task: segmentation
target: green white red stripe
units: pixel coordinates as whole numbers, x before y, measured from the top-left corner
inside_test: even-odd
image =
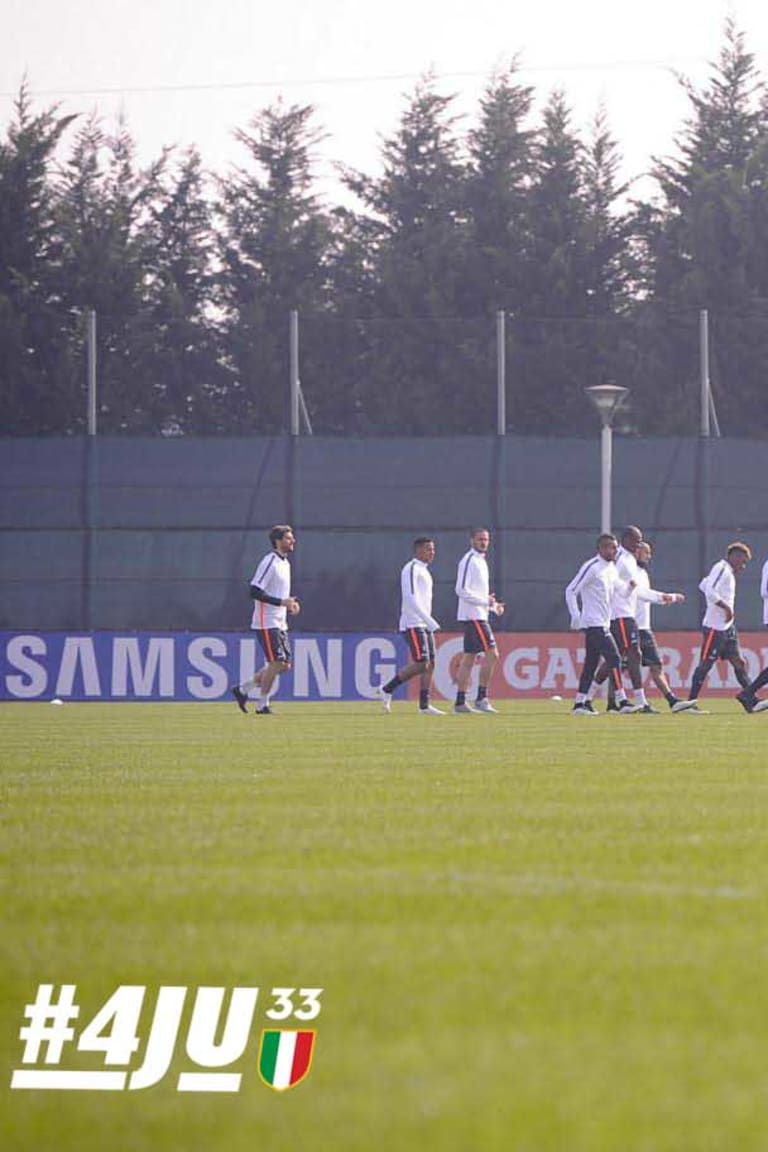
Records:
[[[259,1058],[259,1072],[263,1080],[273,1088],[280,1091],[293,1086],[307,1075],[311,1062],[315,1035],[315,1031],[263,1030]]]

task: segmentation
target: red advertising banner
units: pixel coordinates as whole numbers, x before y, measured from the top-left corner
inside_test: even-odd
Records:
[[[583,633],[577,632],[559,633],[498,633],[496,637],[499,651],[499,661],[493,676],[490,695],[495,698],[545,698],[557,695],[568,697],[575,694],[584,655]],[[656,634],[657,644],[672,690],[679,694],[687,689],[700,656],[701,634],[697,632],[667,632]],[[462,649],[462,635],[438,632],[436,636],[437,650],[433,689],[434,696],[452,700],[455,693],[455,672]],[[754,677],[768,662],[768,632],[742,632],[740,642],[750,677]],[[720,661],[712,668],[701,695],[726,695],[735,693],[740,690],[729,663]],[[652,694],[658,694],[645,668],[644,684]],[[418,680],[411,682],[411,692],[416,695]],[[476,683],[477,671],[473,670],[472,691]]]

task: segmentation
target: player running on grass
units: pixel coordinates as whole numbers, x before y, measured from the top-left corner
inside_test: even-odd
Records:
[[[497,645],[489,621],[489,614],[501,615],[505,607],[490,590],[490,581],[487,557],[491,537],[487,528],[474,528],[470,535],[471,547],[459,561],[455,589],[458,600],[457,620],[463,624],[464,634],[463,652],[460,659],[456,682],[457,690],[453,712],[458,713],[484,712],[492,713],[497,711],[488,698],[488,690],[492,674],[498,659]],[[481,657],[477,697],[473,704],[466,702],[466,695],[473,665],[478,657]]]
[[[583,630],[585,635],[585,656],[572,713],[579,716],[597,716],[592,700],[596,688],[594,678],[601,657],[614,684],[619,714],[632,713],[637,709],[627,700],[621,680],[620,668],[621,660],[619,651],[610,629],[612,596],[617,586],[628,587],[620,579],[614,562],[618,547],[616,536],[604,532],[597,539],[597,554],[585,561],[564,592],[570,616],[572,630]]]
[[[251,629],[255,631],[267,663],[249,680],[232,688],[232,693],[241,711],[247,712],[248,691],[254,686],[259,690],[260,700],[256,708],[256,714],[271,714],[269,696],[276,676],[291,668],[291,652],[287,629],[287,614],[296,615],[300,610],[299,601],[291,595],[291,570],[288,558],[295,548],[295,535],[290,525],[276,525],[268,532],[272,549],[261,560],[250,583],[250,595],[254,602]]]
[[[655,593],[661,600],[653,598],[650,594],[654,592],[650,587],[650,577],[647,570],[652,558],[652,547],[650,542],[644,540],[637,548],[636,557],[638,567],[637,576],[637,588],[638,598],[636,615],[643,667],[647,667],[658,690],[665,698],[671,710],[679,699],[672,691],[667,677],[664,671],[655,636],[651,626],[651,603],[671,604],[684,602],[685,598],[682,593]],[[649,711],[656,711],[649,705]]]
[[[428,567],[435,557],[435,544],[431,537],[417,537],[413,545],[414,555],[402,568],[400,580],[401,590],[401,610],[399,628],[408,646],[411,658],[409,663],[397,672],[395,676],[379,689],[384,711],[390,712],[392,696],[397,687],[416,676],[420,676],[419,713],[425,715],[441,715],[445,714],[430,703],[430,690],[435,660],[434,633],[441,627],[432,614],[433,580]]]
[[[703,639],[700,661],[693,675],[689,698],[678,702],[671,708],[673,712],[687,711],[701,713],[697,700],[707,676],[716,660],[729,660],[742,690],[737,699],[751,712],[742,696],[749,698],[750,682],[746,670],[746,663],[740,649],[738,636],[734,621],[736,578],[744,569],[752,556],[750,547],[739,540],[728,546],[725,558],[718,561],[698,586],[706,598],[706,608],[702,623]]]

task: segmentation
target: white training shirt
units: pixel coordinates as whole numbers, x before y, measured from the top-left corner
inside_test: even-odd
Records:
[[[291,570],[288,559],[274,550],[265,556],[259,564],[250,583],[261,588],[264,592],[281,600],[290,598]],[[251,628],[261,630],[274,628],[287,630],[287,610],[285,606],[278,606],[255,600],[251,624]]]
[[[580,628],[599,627],[608,630],[610,626],[612,594],[619,579],[615,563],[597,555],[584,562],[584,563],[566,589],[565,598],[572,620],[580,616]]]
[[[457,617],[458,621],[476,620],[487,621],[489,616],[490,598],[490,587],[488,563],[486,555],[472,548],[459,561],[455,591],[458,598],[458,608]]]
[[[614,587],[611,602],[611,619],[625,618],[629,617],[636,618],[637,608],[637,597],[635,587],[630,586],[630,582],[637,583],[638,564],[633,553],[621,546],[617,550],[615,564],[619,580]]]
[[[761,579],[760,594],[763,600],[763,621],[764,625],[768,626],[768,560],[763,564]]]
[[[403,566],[401,573],[401,610],[399,629],[403,631],[409,628],[425,628],[432,633],[440,626],[431,614],[433,594],[433,579],[427,563],[414,557]]]
[[[727,620],[723,609],[717,606],[716,601],[722,601],[733,610],[735,605],[735,597],[736,585],[735,574],[727,559],[722,559],[714,565],[707,576],[700,582],[699,587],[706,597],[706,608],[702,623],[702,627],[723,631],[734,624],[734,619]]]
[[[636,587],[635,591],[637,600],[635,619],[639,630],[651,631],[651,604],[659,604],[664,602],[664,593],[656,591],[650,587],[650,577],[648,571],[637,564]]]

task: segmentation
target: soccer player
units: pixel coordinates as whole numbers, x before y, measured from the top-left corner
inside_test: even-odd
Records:
[[[401,610],[399,628],[407,643],[411,659],[396,675],[380,688],[383,709],[387,712],[391,710],[392,695],[397,687],[416,676],[420,675],[419,713],[427,715],[444,715],[442,711],[431,705],[429,697],[435,659],[434,633],[441,627],[432,615],[433,581],[429,567],[435,556],[435,543],[430,537],[420,536],[413,543],[414,556],[402,568],[400,581],[401,591]]]
[[[642,531],[635,526],[628,526],[622,533],[621,544],[617,549],[614,561],[619,579],[614,584],[611,595],[611,615],[610,628],[621,658],[621,665],[627,667],[634,692],[634,710],[640,712],[647,710],[649,706],[642,687],[641,654],[636,618],[637,602],[636,590],[638,569],[635,555],[642,538]],[[604,660],[595,675],[595,684],[600,685],[608,678],[609,666]],[[612,699],[612,694],[609,690],[609,710],[616,707]]]
[[[458,600],[458,621],[464,625],[463,653],[460,659],[456,682],[457,690],[453,712],[462,714],[478,711],[492,713],[497,711],[487,697],[490,680],[498,658],[497,646],[489,621],[489,614],[502,615],[505,605],[491,592],[487,556],[490,540],[490,530],[481,527],[473,529],[470,534],[471,547],[459,561],[455,589]],[[478,692],[474,704],[469,704],[466,699],[472,667],[478,657],[481,657]]]
[[[672,708],[673,712],[686,711],[701,712],[696,701],[709,672],[717,659],[729,660],[742,690],[738,698],[743,705],[742,694],[749,694],[750,682],[746,672],[746,664],[740,650],[738,636],[734,621],[736,578],[744,569],[752,556],[750,547],[743,542],[737,541],[728,546],[725,558],[718,561],[698,586],[706,598],[706,608],[702,623],[703,639],[700,661],[694,672],[688,700],[678,701]]]
[[[266,660],[265,665],[249,680],[232,688],[232,693],[241,711],[247,712],[248,691],[253,687],[258,688],[261,699],[256,708],[256,714],[272,714],[269,702],[271,689],[277,675],[291,668],[291,652],[287,629],[287,615],[299,614],[301,604],[291,593],[291,569],[288,557],[294,551],[296,540],[291,525],[275,525],[269,532],[271,549],[260,562],[250,583],[250,595],[254,602],[251,629],[255,631]]]
[[[679,700],[672,691],[667,676],[663,669],[654,634],[651,628],[651,604],[672,604],[684,602],[685,598],[682,593],[662,593],[651,588],[648,567],[652,558],[652,545],[644,540],[638,546],[636,553],[637,569],[637,600],[636,619],[643,667],[648,667],[652,678],[659,691],[665,698],[671,709]],[[649,704],[644,711],[657,711]]]
[[[620,580],[615,563],[618,546],[616,536],[604,532],[597,539],[597,554],[585,561],[564,592],[570,616],[571,630],[585,630],[585,657],[572,714],[582,716],[594,716],[598,715],[592,703],[592,696],[595,690],[594,679],[601,656],[615,687],[619,714],[633,713],[636,709],[628,701],[621,682],[620,668],[621,660],[618,648],[610,629],[612,595]]]
[[[756,693],[768,683],[768,667],[765,667],[747,687],[737,694],[737,699],[748,713],[755,712],[760,712],[768,709],[768,699],[758,699]],[[763,623],[768,627],[768,559],[763,566],[761,576],[760,594],[763,601]]]

